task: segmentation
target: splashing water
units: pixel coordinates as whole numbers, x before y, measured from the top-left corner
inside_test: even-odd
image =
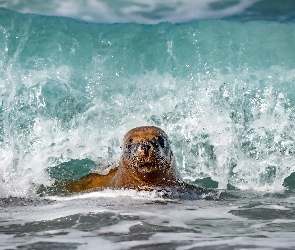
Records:
[[[120,151],[119,146],[124,134],[133,127],[145,125],[156,125],[164,129],[170,138],[183,179],[193,182],[208,177],[218,183],[219,188],[235,187],[241,189],[268,190],[281,190],[285,178],[295,171],[294,163],[294,80],[295,76],[294,23],[283,24],[268,22],[237,23],[224,21],[204,21],[174,25],[166,23],[150,26],[135,24],[92,24],[59,17],[46,17],[21,14],[0,8],[0,84],[1,88],[0,151],[1,166],[0,197],[34,195],[36,185],[50,185],[54,180],[61,179],[60,170],[63,178],[69,178],[73,172],[80,170],[82,175],[92,170],[99,171],[117,164]]]

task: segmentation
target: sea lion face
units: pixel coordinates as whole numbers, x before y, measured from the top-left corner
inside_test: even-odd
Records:
[[[147,126],[145,127],[141,127],[135,128],[129,131],[124,137],[123,142],[121,146],[122,150],[121,161],[124,161],[124,165],[128,165],[129,167],[133,168],[133,171],[146,175],[158,172],[165,172],[171,167],[172,153],[169,142],[168,137],[164,131],[159,128],[151,126]]]

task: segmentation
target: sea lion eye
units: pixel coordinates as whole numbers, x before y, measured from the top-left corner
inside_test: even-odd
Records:
[[[158,139],[158,142],[163,149],[165,146],[165,140],[163,136],[158,136],[157,141]]]
[[[126,144],[126,146],[129,150],[131,148],[133,139],[131,138],[127,140],[125,146]]]

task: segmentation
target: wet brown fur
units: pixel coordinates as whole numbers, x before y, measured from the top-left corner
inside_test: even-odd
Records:
[[[121,146],[121,155],[118,168],[111,169],[107,175],[103,175],[95,173],[91,173],[78,180],[68,182],[65,187],[70,192],[79,192],[95,188],[129,188],[143,190],[150,190],[156,187],[172,187],[182,185],[189,185],[182,182],[175,165],[175,162],[168,138],[165,132],[159,128],[152,126],[147,126],[143,127],[138,127],[131,130],[124,136]],[[163,138],[165,139],[163,143]]]

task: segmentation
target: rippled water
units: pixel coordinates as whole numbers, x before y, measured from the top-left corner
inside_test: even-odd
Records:
[[[294,229],[294,194],[286,193],[267,193],[232,191],[227,191],[218,201],[198,200],[166,200],[147,193],[136,193],[132,191],[104,191],[69,197],[52,197],[33,199],[10,198],[1,200],[0,247],[6,248],[37,249],[41,248],[84,249],[96,249],[97,247],[107,249],[242,249],[246,248],[273,249],[293,249],[295,245],[294,238],[295,234]]]

